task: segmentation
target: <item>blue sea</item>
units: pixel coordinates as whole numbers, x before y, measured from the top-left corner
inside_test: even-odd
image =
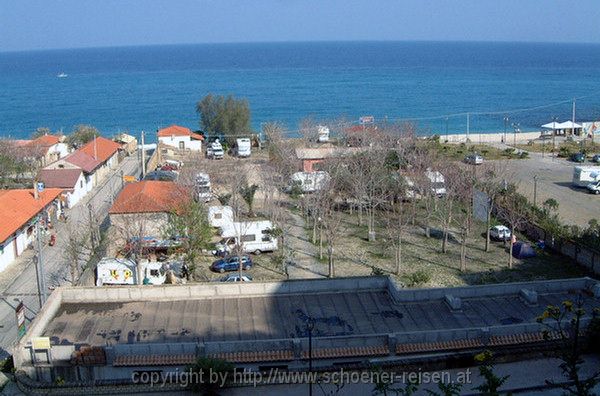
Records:
[[[252,112],[252,125],[257,131],[263,122],[276,121],[284,123],[293,135],[302,119],[310,118],[316,122],[356,122],[360,116],[371,115],[378,121],[413,120],[421,134],[445,133],[447,116],[449,133],[465,133],[468,113],[470,132],[503,130],[505,114],[523,130],[533,129],[557,116],[561,122],[571,118],[572,99],[576,97],[576,120],[600,120],[600,45],[572,44],[450,42],[316,42],[309,43],[213,44],[103,48],[0,53],[0,135],[25,138],[37,127],[44,126],[67,133],[77,124],[92,124],[108,137],[122,130],[137,134],[142,130],[150,132],[173,123],[199,129],[199,118],[195,110],[195,103],[209,93],[247,98]],[[68,78],[57,78],[60,72],[68,74]]]

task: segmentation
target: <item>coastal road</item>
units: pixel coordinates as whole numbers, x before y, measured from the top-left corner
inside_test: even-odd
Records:
[[[508,161],[508,173],[516,178],[518,190],[533,202],[534,190],[534,176],[537,176],[537,204],[541,205],[546,199],[553,198],[559,203],[558,213],[561,219],[565,224],[576,225],[586,228],[589,220],[593,218],[600,220],[600,196],[589,194],[586,189],[576,188],[571,185],[574,166],[580,165],[559,158],[555,158],[539,153],[530,152],[530,159]],[[590,162],[583,166],[593,166]]]
[[[141,167],[135,155],[124,159],[116,170],[80,202],[72,208],[67,211],[68,223],[58,222],[54,230],[57,236],[56,245],[51,247],[46,244],[43,248],[43,262],[45,283],[48,289],[48,296],[53,288],[65,284],[70,284],[70,276],[68,260],[65,253],[67,242],[66,234],[69,227],[74,228],[88,225],[90,205],[94,217],[101,223],[107,217],[109,209],[115,197],[122,188],[121,170],[125,175],[132,175],[139,176]],[[0,359],[11,353],[12,347],[17,338],[15,308],[22,300],[26,308],[26,326],[29,326],[39,309],[39,303],[37,291],[36,273],[32,250],[28,250],[19,259],[0,275],[0,288],[2,292],[0,306]]]

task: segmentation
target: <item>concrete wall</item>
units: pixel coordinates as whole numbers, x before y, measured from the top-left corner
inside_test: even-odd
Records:
[[[468,135],[464,134],[451,134],[447,135],[443,134],[439,134],[441,142],[447,141],[450,143],[466,143],[468,138],[472,144],[487,143],[501,143],[504,137],[504,133],[479,133],[473,132]],[[516,136],[517,143],[524,143],[539,138],[542,132],[537,132],[529,132],[517,133]],[[514,138],[514,134],[512,131],[508,131],[506,135],[507,143],[511,144]]]
[[[202,150],[202,141],[198,140],[193,140],[188,136],[171,136],[169,137],[159,137],[159,142],[172,147],[179,149],[181,148],[180,144],[182,143],[184,145],[183,150],[200,151]]]

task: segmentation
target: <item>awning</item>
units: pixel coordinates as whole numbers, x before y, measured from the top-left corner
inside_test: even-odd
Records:
[[[582,127],[582,125],[575,123],[574,123],[571,121],[567,121],[557,125],[558,128],[559,126],[559,129],[581,129]]]
[[[545,129],[552,129],[554,130],[561,129],[560,127],[561,123],[559,122],[552,122],[542,125],[541,127]]]

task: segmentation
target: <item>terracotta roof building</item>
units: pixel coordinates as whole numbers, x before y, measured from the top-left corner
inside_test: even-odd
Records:
[[[181,150],[201,151],[202,145],[202,141],[204,140],[204,136],[193,132],[188,128],[176,125],[171,126],[158,130],[157,133],[159,143],[169,146],[177,148]]]
[[[32,140],[19,140],[13,141],[20,154],[24,157],[32,158],[36,160],[43,166],[58,160],[68,155],[68,146],[63,142],[64,138],[63,136],[49,135],[44,135]]]
[[[46,213],[56,209],[60,210],[60,206],[52,208],[53,204],[63,190],[59,188],[49,188],[38,194],[38,199],[35,198],[34,191],[30,189],[0,190],[0,271],[4,270],[6,266],[24,251],[33,239],[33,235],[32,222],[37,215],[41,213]],[[49,220],[47,216],[43,220]]]

